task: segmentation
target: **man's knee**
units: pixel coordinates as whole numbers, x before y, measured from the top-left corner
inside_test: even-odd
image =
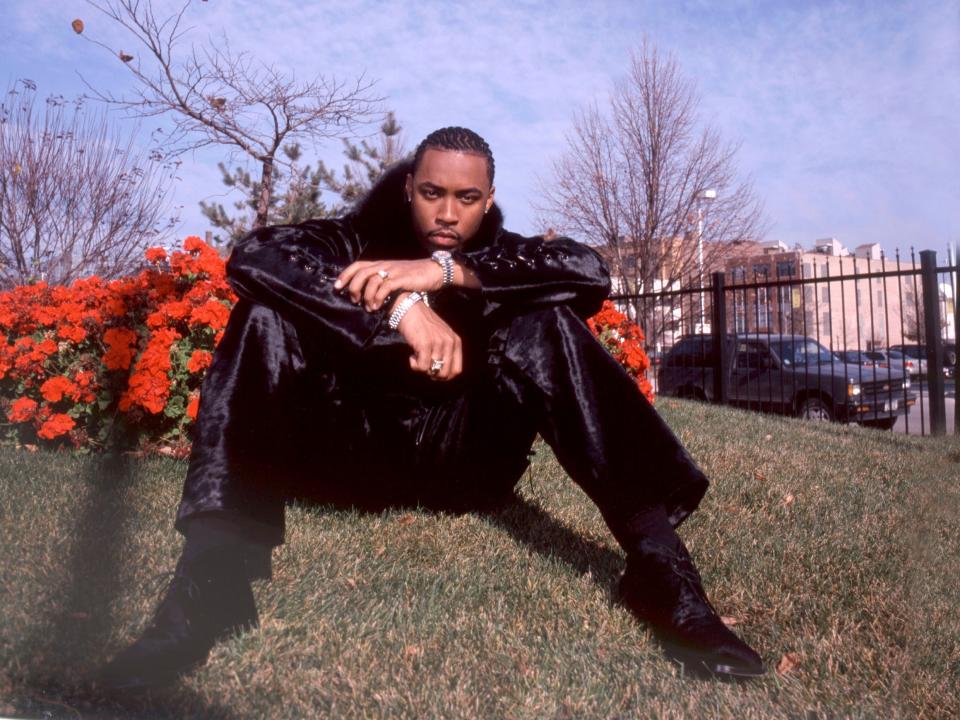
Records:
[[[505,358],[521,366],[528,365],[532,362],[543,363],[562,360],[572,353],[593,353],[602,349],[582,318],[567,305],[557,305],[533,310],[513,318],[507,329],[502,349]]]

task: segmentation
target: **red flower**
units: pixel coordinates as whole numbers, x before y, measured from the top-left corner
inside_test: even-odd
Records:
[[[50,416],[41,426],[38,432],[38,436],[45,439],[53,439],[67,433],[75,427],[75,421],[68,415],[62,413],[58,413]]]
[[[192,394],[189,400],[186,409],[186,414],[191,421],[195,421],[198,413],[199,405],[199,394]]]
[[[21,397],[13,402],[8,413],[8,419],[12,422],[26,422],[32,420],[36,413],[38,404],[35,400],[25,397]]]
[[[40,358],[44,358],[52,354],[57,352],[58,348],[56,342],[49,338],[47,338],[35,346],[34,356],[35,355],[39,354]]]
[[[62,376],[56,376],[49,379],[42,384],[40,388],[41,395],[49,402],[57,402],[63,399],[64,395],[71,395],[75,393],[77,389],[76,385],[69,378]]]
[[[108,348],[107,352],[102,356],[102,361],[108,370],[124,370],[129,368],[135,351],[133,347],[136,343],[137,337],[135,332],[126,328],[110,328],[105,331],[103,339]]]
[[[152,247],[146,250],[145,255],[147,261],[154,264],[166,261],[167,257],[167,253],[165,249],[161,247]]]
[[[183,247],[187,252],[200,252],[208,247],[200,237],[196,236],[189,236],[184,240]]]
[[[57,330],[57,337],[77,343],[83,342],[87,335],[86,329],[76,325],[60,325]]]
[[[187,366],[188,371],[192,373],[200,373],[210,366],[212,359],[212,353],[202,349],[196,349],[193,353],[188,361]]]
[[[225,327],[230,314],[230,309],[225,305],[217,300],[211,299],[197,307],[190,313],[190,326],[202,325],[206,325],[215,330],[219,330]]]

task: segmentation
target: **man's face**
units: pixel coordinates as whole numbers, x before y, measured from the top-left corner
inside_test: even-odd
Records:
[[[485,213],[493,203],[494,191],[488,176],[486,158],[479,154],[433,149],[427,149],[415,173],[406,177],[406,193],[410,199],[414,227],[418,240],[429,251],[441,249],[452,250],[460,248],[477,233]]]

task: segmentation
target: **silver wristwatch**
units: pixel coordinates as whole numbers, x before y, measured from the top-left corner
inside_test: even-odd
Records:
[[[431,255],[431,259],[439,264],[442,270],[442,287],[450,285],[453,281],[454,273],[454,261],[450,252],[446,250],[436,250]]]

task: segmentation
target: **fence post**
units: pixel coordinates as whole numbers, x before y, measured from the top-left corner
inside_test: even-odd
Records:
[[[953,247],[952,257],[953,265],[953,300],[955,317],[954,322],[954,338],[955,350],[960,350],[960,262],[958,258],[958,247],[956,242]],[[960,435],[960,399],[956,390],[957,385],[960,384],[960,351],[955,353],[954,382],[954,435]]]
[[[712,275],[712,333],[714,352],[714,403],[725,404],[727,400],[727,379],[729,375],[729,358],[726,349],[726,329],[727,325],[725,295],[725,273],[716,271]]]
[[[931,436],[944,435],[946,426],[943,368],[943,342],[941,337],[939,295],[936,267],[936,251],[926,250],[920,252],[927,361],[927,371],[930,417],[931,423]]]

